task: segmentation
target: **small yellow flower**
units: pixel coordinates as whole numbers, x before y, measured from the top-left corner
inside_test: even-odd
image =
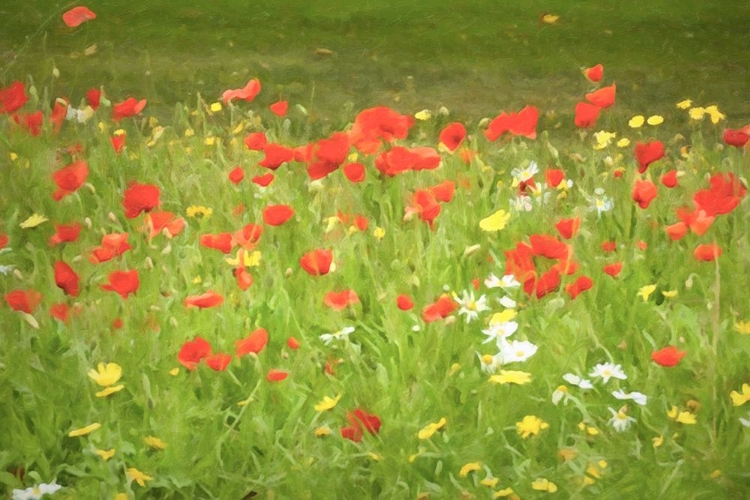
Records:
[[[383,456],[379,454],[373,452],[369,452],[368,451],[367,456],[373,460],[377,461],[381,461],[383,460]]]
[[[464,465],[459,472],[459,476],[463,478],[468,476],[469,473],[481,470],[481,462],[471,462]]]
[[[30,228],[34,228],[45,222],[49,220],[46,216],[35,213],[28,218],[24,221],[19,224],[20,227],[24,229]]]
[[[599,434],[599,430],[592,426],[588,426],[585,422],[579,422],[578,427],[581,431],[585,431],[588,435],[595,436]]]
[[[744,404],[750,400],[750,384],[744,383],[741,388],[742,394],[736,391],[732,391],[730,395],[734,406],[740,406]]]
[[[492,326],[499,325],[513,320],[517,315],[517,311],[514,309],[507,309],[499,313],[495,313],[491,318],[489,323],[491,327]]]
[[[410,455],[408,459],[409,463],[413,463],[416,459],[426,451],[424,447],[419,447],[417,453]]]
[[[115,449],[113,448],[109,450],[102,450],[98,449],[94,451],[102,460],[107,461],[113,457],[115,453]]]
[[[417,120],[424,121],[429,120],[432,116],[431,110],[423,109],[414,115]]]
[[[628,138],[622,138],[616,143],[617,147],[623,148],[629,146],[631,142],[630,141]]]
[[[565,462],[567,462],[573,460],[578,454],[578,453],[575,449],[569,448],[563,448],[558,451],[558,454],[561,459]]]
[[[214,146],[217,140],[215,136],[206,136],[204,140],[204,144],[208,146]]]
[[[647,285],[640,288],[637,294],[639,296],[643,299],[644,302],[648,301],[650,295],[656,290],[656,286],[657,285],[653,284],[651,285]]]
[[[167,447],[167,443],[157,437],[153,436],[148,436],[144,438],[144,442],[153,449],[158,450],[163,450]]]
[[[245,126],[246,125],[244,121],[239,122],[236,127],[232,130],[232,134],[235,135],[239,134],[244,130]]]
[[[544,429],[548,428],[550,426],[541,419],[533,415],[528,415],[524,417],[522,421],[516,423],[517,431],[520,436],[524,439],[526,439],[532,435],[537,436]]]
[[[531,382],[531,374],[526,372],[518,371],[511,371],[501,370],[499,374],[491,376],[489,380],[491,383],[500,384],[512,384],[523,385]]]
[[[430,423],[418,432],[418,438],[422,440],[426,440],[433,436],[436,432],[440,430],[446,425],[447,421],[445,418],[441,418],[438,422],[434,423]]]
[[[737,332],[741,334],[746,335],[750,334],[750,322],[742,321],[738,321],[740,322],[735,323],[734,327]]]
[[[636,115],[629,120],[628,125],[632,128],[637,128],[641,127],[644,123],[645,119],[642,115]]]
[[[533,490],[542,491],[546,491],[550,493],[556,492],[558,488],[555,483],[553,483],[548,480],[543,478],[539,478],[532,482],[531,486]]]
[[[103,387],[108,387],[116,384],[122,375],[122,370],[121,366],[115,363],[107,363],[99,362],[96,370],[91,369],[87,374],[94,382]]]
[[[261,261],[262,255],[260,251],[247,252],[246,250],[240,249],[237,253],[236,258],[228,257],[225,258],[225,262],[234,267],[238,266],[241,262],[246,267],[258,267]]]
[[[709,115],[712,123],[717,124],[722,120],[723,120],[727,117],[721,113],[715,105],[712,105],[705,108],[705,113]]]
[[[142,487],[144,487],[146,481],[153,480],[153,477],[146,474],[134,468],[127,468],[127,474],[130,480],[135,482]]]
[[[500,230],[504,229],[506,225],[510,218],[510,214],[501,209],[489,216],[485,218],[480,221],[480,228],[485,231],[490,232],[500,231]]]
[[[71,431],[68,434],[69,437],[78,437],[87,435],[95,431],[101,427],[101,423],[94,423],[85,427]]]
[[[684,99],[686,100],[681,101],[676,104],[677,109],[687,109],[691,107],[693,102],[689,99]]]
[[[694,107],[689,110],[689,115],[692,120],[694,120],[698,121],[702,120],[706,112],[704,108],[702,107]]]
[[[653,438],[652,439],[652,445],[655,449],[663,445],[664,439],[663,435],[660,435],[660,436]]]
[[[169,371],[169,374],[172,376],[176,376],[179,374],[180,370],[177,366]]]
[[[493,494],[493,498],[501,498],[508,497],[514,494],[514,490],[510,487],[498,491]]]
[[[18,155],[14,152],[10,152],[9,155],[11,161],[16,161],[18,159]]]
[[[121,385],[107,387],[101,391],[95,392],[95,396],[100,398],[105,397],[120,391],[124,388],[124,384],[119,384]]]
[[[488,476],[480,481],[480,484],[488,487],[493,488],[496,486],[499,481],[499,478],[494,477],[490,477]]]
[[[380,227],[375,227],[373,231],[373,235],[376,239],[381,240],[385,235],[385,229],[384,229]]]
[[[213,112],[218,112],[222,110],[222,104],[219,102],[215,102],[210,105],[210,110]]]
[[[662,116],[658,115],[653,115],[648,118],[646,122],[650,125],[652,126],[656,126],[661,124],[664,122],[664,118]]]
[[[213,212],[211,208],[203,206],[192,205],[188,207],[186,212],[188,217],[192,218],[196,218],[207,219],[211,216]]]
[[[341,397],[340,394],[333,398],[326,396],[318,403],[314,407],[315,411],[321,412],[333,409],[337,404]]]
[[[714,479],[722,475],[722,473],[720,469],[716,469],[710,474],[710,478]]]
[[[673,406],[667,413],[667,416],[672,419],[679,423],[687,425],[692,425],[697,423],[696,417],[692,413],[685,411],[679,411],[677,407]]]
[[[560,16],[555,14],[547,13],[548,14],[543,14],[540,19],[543,23],[548,24],[556,24],[560,17]]]
[[[672,290],[668,291],[663,291],[661,292],[664,297],[667,298],[673,298],[677,296],[678,295],[678,291],[676,290]]]
[[[199,284],[203,281],[202,280],[201,276],[196,276],[192,281],[193,284]]]
[[[448,376],[452,376],[456,373],[461,369],[461,364],[457,363],[453,363],[450,368],[448,372]]]
[[[596,142],[595,149],[600,150],[606,148],[616,136],[616,133],[613,133],[605,131],[600,131],[595,133],[594,134],[594,138]]]
[[[314,434],[316,437],[324,437],[330,435],[331,431],[329,427],[325,426],[323,426],[315,429]]]
[[[128,500],[128,495],[125,493],[118,493],[117,495],[116,493],[114,500]]]
[[[191,137],[195,135],[195,133],[193,129],[191,128],[187,128],[184,133],[184,136],[187,137]]]

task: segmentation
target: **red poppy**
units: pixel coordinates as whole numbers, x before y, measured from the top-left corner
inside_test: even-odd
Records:
[[[577,234],[580,227],[581,221],[580,217],[573,218],[567,219],[562,219],[556,223],[555,227],[561,236],[566,239],[570,239]]]
[[[311,164],[307,166],[306,170],[309,177],[311,181],[319,180],[327,176],[338,169],[340,165],[339,164],[322,162],[318,161]]]
[[[54,318],[65,323],[67,323],[69,315],[69,310],[70,312],[69,306],[65,303],[59,303],[53,304],[50,308],[50,315]]]
[[[365,181],[365,167],[360,163],[349,163],[343,166],[343,170],[344,174],[349,181],[353,183],[359,183]]]
[[[685,355],[687,352],[678,350],[676,346],[669,346],[660,350],[652,352],[651,357],[652,360],[661,366],[666,367],[673,367],[677,365]]]
[[[92,109],[97,110],[100,104],[102,92],[98,89],[91,89],[86,92],[86,99],[89,105]]]
[[[9,86],[4,88],[0,88],[0,114],[8,114],[13,113],[23,107],[28,100],[28,97],[25,92],[25,87],[23,83],[19,81],[15,81]]]
[[[58,188],[52,196],[55,201],[59,201],[66,196],[71,194],[81,187],[84,183],[89,173],[89,169],[85,161],[79,160],[60,169],[53,173],[52,177]]]
[[[56,285],[63,290],[65,294],[75,297],[78,296],[79,290],[79,277],[69,265],[62,261],[57,261],[54,266],[54,276]]]
[[[7,234],[1,233],[0,234],[0,249],[2,249],[6,247],[9,241],[9,238]]]
[[[687,225],[692,232],[699,236],[705,234],[712,224],[716,217],[708,215],[705,210],[698,208],[691,211],[687,208],[683,207],[676,210],[677,215],[683,223]]]
[[[747,126],[742,129],[736,130],[730,129],[726,129],[723,134],[723,139],[726,144],[739,148],[740,148],[746,145],[750,139],[750,126]]]
[[[262,216],[265,223],[272,226],[279,226],[291,219],[295,212],[291,206],[287,205],[269,205],[263,209]]]
[[[265,187],[271,184],[275,177],[273,173],[269,172],[268,173],[260,176],[255,176],[251,179],[253,183],[261,187]]]
[[[211,354],[205,357],[205,361],[206,365],[210,368],[215,371],[224,371],[227,367],[231,361],[232,357],[230,354],[224,353],[217,353],[215,354]]]
[[[234,273],[238,287],[243,291],[247,290],[253,284],[253,280],[252,275],[247,272],[243,264],[241,264],[234,269]]]
[[[195,337],[194,341],[186,341],[182,346],[178,354],[178,361],[189,370],[194,370],[199,365],[200,361],[209,356],[212,351],[210,344],[204,339],[200,337]]]
[[[381,153],[375,160],[375,167],[384,174],[392,177],[398,174],[411,170],[416,170],[434,169],[439,166],[441,159],[438,153],[432,148],[427,147],[411,148],[398,146],[390,148],[387,152]]]
[[[425,322],[430,323],[446,317],[456,310],[458,306],[456,302],[447,294],[443,294],[434,302],[425,307],[422,312],[422,317]]]
[[[240,230],[236,231],[233,235],[233,239],[234,243],[238,244],[244,248],[249,249],[253,249],[263,233],[263,226],[251,223],[249,223]]]
[[[610,86],[601,88],[591,93],[587,93],[585,97],[590,103],[603,109],[612,106],[615,102],[616,85],[614,83]]]
[[[549,169],[545,171],[545,175],[546,181],[549,186],[553,188],[557,188],[564,179],[565,175],[564,171],[560,169]]]
[[[163,233],[170,238],[177,236],[185,227],[185,221],[182,217],[176,218],[174,214],[170,212],[160,212],[154,211],[147,214],[144,220],[146,225],[146,229],[149,235],[150,240],[159,234]]]
[[[503,112],[490,122],[484,133],[488,140],[494,141],[506,132],[510,132],[512,135],[523,136],[532,139],[536,139],[536,128],[539,114],[538,109],[532,106],[527,106],[517,113],[509,113]]]
[[[574,283],[567,285],[565,290],[570,296],[571,300],[575,299],[578,295],[584,291],[591,289],[593,285],[593,280],[586,276],[580,276]]]
[[[109,283],[100,286],[104,291],[113,291],[119,294],[124,300],[131,294],[135,294],[139,287],[139,277],[138,270],[132,270],[130,271],[115,271],[109,274],[108,279]]]
[[[419,189],[413,195],[411,205],[405,208],[406,215],[414,213],[418,214],[421,220],[428,223],[431,229],[434,228],[434,221],[441,211],[441,206],[434,194],[429,190]]]
[[[273,170],[279,168],[283,163],[292,161],[294,158],[294,153],[293,149],[274,143],[268,143],[262,148],[265,155],[264,159],[257,164],[260,166]]]
[[[96,14],[84,6],[77,6],[65,12],[62,16],[64,23],[69,27],[74,28],[85,22],[96,18]]]
[[[583,70],[583,73],[586,78],[592,82],[596,83],[600,81],[603,77],[603,64],[598,64],[594,66]]]
[[[567,245],[556,238],[554,236],[542,234],[532,234],[529,239],[531,246],[532,252],[534,256],[542,256],[549,259],[566,260],[569,254],[569,249]]]
[[[466,128],[459,122],[453,122],[444,127],[440,134],[439,138],[440,142],[446,146],[450,151],[454,151],[462,143],[466,136]]]
[[[607,252],[614,252],[616,249],[616,242],[614,241],[606,241],[601,244],[602,251]]]
[[[224,233],[214,234],[207,234],[201,235],[199,241],[201,246],[208,248],[217,250],[225,254],[230,253],[234,245],[233,233],[225,232]]]
[[[49,119],[53,126],[53,133],[58,134],[67,116],[67,112],[69,104],[67,100],[63,98],[57,98],[54,103]]]
[[[582,128],[592,128],[595,126],[601,111],[600,107],[584,102],[580,102],[576,104],[574,122],[577,127]]]
[[[329,272],[333,257],[332,251],[325,249],[316,249],[303,255],[300,259],[300,265],[306,272],[312,276],[318,276],[327,274]]]
[[[701,244],[696,247],[694,251],[694,257],[698,260],[707,262],[716,260],[720,256],[722,255],[722,251],[721,247],[714,243],[709,244]]]
[[[264,349],[268,342],[268,332],[263,328],[258,328],[252,332],[244,339],[239,340],[235,342],[236,350],[236,355],[240,357],[250,353],[258,354]]]
[[[688,230],[688,226],[683,222],[681,221],[674,224],[665,227],[665,230],[668,236],[672,241],[676,241],[681,239],[687,234]]]
[[[703,210],[709,216],[714,216],[720,214],[727,214],[733,211],[739,204],[741,200],[746,194],[746,189],[740,181],[731,173],[720,173],[712,176],[710,180],[711,188],[699,191],[693,196],[693,201],[697,209]]]
[[[455,192],[455,182],[447,180],[437,185],[429,188],[432,193],[438,201],[444,202],[446,203],[451,201]]]
[[[238,184],[244,179],[245,175],[243,170],[241,166],[236,166],[233,170],[229,172],[228,176],[230,180],[234,184]]]
[[[160,190],[157,186],[148,184],[142,184],[135,182],[130,184],[124,192],[122,204],[125,210],[125,214],[127,218],[134,218],[143,212],[149,212],[159,205]]]
[[[300,346],[300,342],[294,337],[289,337],[287,340],[287,346],[291,349],[297,350]]]
[[[634,186],[632,194],[633,199],[642,209],[646,209],[657,195],[657,186],[652,182],[648,180],[636,180]]]
[[[244,142],[247,148],[251,150],[260,151],[268,144],[266,136],[264,132],[254,132],[245,137]]]
[[[288,106],[288,101],[279,101],[270,105],[269,108],[276,116],[282,117],[287,114]]]
[[[219,294],[210,290],[202,294],[189,296],[184,299],[184,306],[190,308],[194,307],[202,309],[214,307],[218,306],[223,303],[224,298]]]
[[[397,139],[406,139],[410,128],[414,123],[414,118],[407,115],[402,115],[387,107],[376,107],[364,110],[358,114],[348,135],[350,144],[363,153],[369,154],[376,153],[380,148],[381,142],[390,143]]]
[[[284,380],[288,377],[288,373],[286,371],[275,369],[270,369],[266,376],[266,380],[270,382],[279,382]]]
[[[603,268],[604,273],[609,275],[614,278],[615,278],[619,275],[621,271],[623,266],[622,262],[617,262],[611,264],[605,265]]]
[[[357,294],[354,290],[344,290],[340,292],[329,292],[325,295],[324,304],[336,311],[339,311],[345,309],[349,306],[359,302],[359,298]]]
[[[4,298],[7,304],[15,311],[20,311],[28,314],[32,314],[42,300],[42,294],[35,290],[30,289],[26,290],[14,290],[4,295]]]
[[[637,248],[638,248],[643,251],[645,251],[648,247],[648,243],[642,240],[639,240],[636,244]]]
[[[257,79],[251,79],[246,85],[246,86],[240,89],[233,89],[227,90],[222,94],[222,98],[225,104],[227,104],[234,99],[244,100],[250,102],[254,100],[254,99],[261,90],[261,82]]]
[[[533,282],[534,288],[534,292],[537,298],[540,299],[552,292],[558,289],[561,281],[560,273],[557,268],[553,268],[539,276],[540,277]],[[526,286],[528,280],[525,284],[525,291],[530,294]]]
[[[112,325],[111,325],[113,329],[117,330],[121,329],[124,325],[122,318],[118,317],[113,320]]]
[[[101,245],[93,250],[90,259],[91,263],[100,263],[111,260],[113,257],[121,255],[132,248],[127,241],[129,234],[127,233],[113,233],[102,236]]]
[[[43,124],[43,115],[42,111],[37,111],[37,112],[25,114],[19,114],[17,113],[12,116],[15,123],[29,131],[33,137],[39,136],[41,132],[41,128]]]
[[[147,103],[146,99],[138,100],[132,97],[128,97],[126,100],[120,103],[113,105],[113,120],[118,121],[124,118],[138,115],[145,107]]]
[[[400,310],[405,311],[411,310],[414,306],[414,302],[412,300],[409,296],[404,294],[401,294],[397,296],[396,302],[397,306]]]
[[[118,133],[110,137],[110,141],[115,152],[115,153],[119,155],[125,147],[126,139],[126,133]]]
[[[381,422],[380,418],[357,407],[353,412],[348,412],[347,415],[350,425],[341,429],[341,436],[356,442],[360,442],[365,430],[372,435],[376,435],[379,431],[381,427]]]
[[[650,164],[664,157],[665,153],[664,144],[660,141],[654,141],[646,143],[637,142],[634,151],[637,160],[639,164],[638,173],[644,173]]]
[[[677,170],[673,169],[666,173],[661,176],[660,180],[663,185],[668,188],[672,188],[676,187],[678,182],[677,179]]]

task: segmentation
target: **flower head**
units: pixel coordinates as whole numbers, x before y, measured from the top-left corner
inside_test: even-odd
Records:
[[[634,418],[627,415],[626,411],[628,407],[624,407],[618,411],[615,411],[613,408],[609,407],[609,411],[611,412],[613,416],[609,421],[609,425],[612,425],[617,432],[622,432],[628,429],[632,423],[637,422]]]
[[[459,315],[466,315],[466,324],[478,318],[479,313],[489,310],[486,297],[485,295],[482,295],[476,300],[473,291],[463,291],[460,298],[455,293],[453,297],[460,307],[459,310]]]
[[[320,335],[320,339],[325,345],[329,345],[333,340],[340,340],[346,338],[355,331],[355,327],[346,327],[341,330],[337,332],[332,333],[328,333]]]
[[[607,363],[597,364],[589,375],[592,377],[601,377],[604,383],[608,382],[610,378],[615,378],[623,380],[628,378],[627,376],[623,371],[620,364]]]
[[[516,423],[517,431],[520,436],[524,439],[526,439],[532,435],[537,436],[544,429],[548,428],[550,426],[541,419],[533,415],[528,415],[524,417],[522,421]]]

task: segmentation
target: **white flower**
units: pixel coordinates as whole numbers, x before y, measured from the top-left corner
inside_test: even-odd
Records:
[[[566,386],[561,385],[552,393],[552,400],[553,404],[558,405],[561,400],[564,402],[564,405],[567,405],[569,398],[569,392]]]
[[[0,265],[0,274],[7,275],[11,273],[15,268],[15,266],[11,265]]]
[[[348,337],[351,333],[355,331],[355,327],[346,327],[341,330],[337,332],[333,333],[328,333],[320,335],[320,340],[324,342],[325,345],[329,345],[333,340],[340,340]]]
[[[566,373],[562,378],[567,382],[582,389],[593,389],[592,383],[588,380],[580,377],[571,373]]]
[[[613,200],[605,194],[603,188],[596,188],[594,196],[586,196],[591,204],[590,210],[596,210],[599,215],[612,209],[614,205]]]
[[[50,484],[43,483],[37,486],[27,488],[23,490],[17,489],[13,489],[13,500],[34,500],[39,499],[46,494],[53,494],[62,487],[54,482]]]
[[[511,289],[518,288],[520,285],[513,274],[509,274],[505,275],[501,278],[498,278],[495,274],[491,274],[484,282],[485,286],[490,289],[494,288]]]
[[[647,404],[647,396],[639,392],[635,392],[625,393],[622,389],[612,392],[612,395],[619,400],[633,400],[637,404],[642,406]]]
[[[528,196],[518,196],[510,201],[510,206],[511,210],[518,212],[528,212],[533,210],[533,204]]]
[[[750,413],[748,413],[748,419],[740,418],[739,419],[740,423],[745,427],[750,427]]]
[[[496,275],[492,274],[490,274],[490,276],[484,280],[484,284],[488,289],[497,288],[501,287],[501,281]]]
[[[527,181],[533,178],[533,176],[539,172],[538,166],[536,162],[532,160],[525,168],[519,168],[511,170],[511,174],[514,178],[514,181],[518,183]]]
[[[501,361],[499,353],[493,356],[488,354],[483,355],[478,352],[477,353],[482,371],[488,374],[494,374],[501,365]]]
[[[501,305],[507,309],[515,309],[517,306],[517,302],[512,299],[506,296],[502,297],[503,298],[498,299],[498,301]]]
[[[618,364],[608,363],[601,364],[597,364],[589,375],[591,377],[601,377],[604,383],[608,383],[609,379],[613,377],[622,380],[627,379],[627,375],[622,371],[622,367]]]
[[[498,346],[500,349],[499,355],[500,354],[502,363],[505,364],[513,362],[522,362],[527,360],[537,352],[538,347],[533,343],[526,341],[519,341],[515,340],[509,343],[502,339],[498,340]]]
[[[509,321],[507,322],[490,324],[489,328],[481,331],[489,337],[482,343],[487,343],[493,340],[499,341],[503,340],[513,334],[518,328],[518,323],[514,321]]]
[[[471,291],[463,291],[460,299],[454,292],[453,297],[460,306],[459,315],[466,315],[466,324],[478,318],[479,313],[490,309],[487,305],[487,299],[485,295],[481,295],[480,298],[475,300],[474,293]]]
[[[608,424],[613,426],[614,429],[618,432],[622,432],[628,429],[632,423],[636,422],[636,419],[627,415],[625,412],[626,408],[620,409],[619,411],[615,411],[613,408],[609,407],[609,411],[612,413],[613,417],[609,420]]]

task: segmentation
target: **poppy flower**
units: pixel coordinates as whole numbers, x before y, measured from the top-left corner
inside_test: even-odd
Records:
[[[10,114],[15,112],[24,106],[24,104],[28,101],[28,97],[25,92],[25,87],[23,83],[19,81],[14,81],[12,84],[4,88],[0,88],[0,114]]]
[[[441,206],[433,192],[429,190],[419,189],[412,196],[411,205],[405,208],[405,211],[407,215],[414,213],[418,214],[419,218],[423,221],[429,223],[431,230],[433,227],[434,221],[441,211]]]
[[[404,294],[401,294],[397,296],[396,302],[397,306],[400,310],[405,311],[411,310],[414,306],[414,302],[412,300],[409,296]]]
[[[270,105],[269,108],[276,116],[282,117],[287,114],[288,106],[288,101],[279,101]]]
[[[339,164],[322,162],[315,162],[307,166],[306,170],[309,177],[311,181],[319,180],[327,176],[338,169],[340,165]]]
[[[43,124],[43,115],[42,111],[37,111],[37,112],[25,114],[19,114],[17,113],[12,116],[15,123],[24,128],[33,136],[39,136],[41,132],[41,128]]]
[[[422,319],[428,323],[442,319],[448,316],[457,309],[458,305],[449,295],[444,294],[431,304],[427,305],[422,312]]]
[[[98,89],[91,89],[86,92],[86,99],[88,104],[93,110],[97,110],[100,105],[102,92]]]
[[[570,239],[577,234],[579,228],[582,220],[578,217],[574,218],[566,219],[562,219],[555,224],[556,229],[561,236],[566,239]]]
[[[392,177],[398,174],[411,170],[430,170],[438,167],[440,163],[441,159],[437,151],[432,148],[427,147],[411,148],[398,146],[390,148],[387,152],[382,153],[375,158],[375,167],[384,174]]]
[[[677,177],[678,172],[674,168],[661,176],[660,180],[663,185],[668,188],[672,188],[676,187],[678,182]]]
[[[698,208],[691,211],[690,209],[683,207],[677,209],[676,213],[678,217],[692,232],[699,236],[705,234],[712,224],[716,217],[708,215],[705,210]]]
[[[532,139],[536,139],[536,127],[538,120],[539,113],[537,108],[532,106],[527,106],[517,113],[509,113],[503,112],[490,122],[484,133],[488,140],[493,141],[509,131],[512,135],[523,136]]]
[[[134,218],[143,212],[149,212],[159,205],[160,190],[157,186],[148,184],[142,184],[135,182],[130,184],[124,193],[122,204],[125,210],[125,214],[127,218]]]
[[[248,273],[243,265],[239,265],[233,271],[235,276],[238,287],[243,291],[247,290],[253,284],[253,280],[252,275]]]
[[[429,188],[430,192],[433,194],[438,201],[447,203],[451,201],[455,192],[455,182],[447,180],[437,185]]]
[[[262,216],[265,223],[272,226],[280,226],[289,220],[295,213],[292,207],[288,205],[269,205],[263,209]]]
[[[184,306],[190,308],[195,307],[201,309],[215,307],[223,303],[224,298],[219,294],[210,290],[202,294],[189,296],[184,299]]]
[[[59,303],[53,304],[50,308],[50,315],[54,318],[65,323],[67,323],[69,317],[70,307],[65,303]]]
[[[675,241],[682,239],[686,235],[688,231],[688,226],[683,222],[681,221],[674,224],[665,227],[665,230],[670,240]]]
[[[615,262],[617,263],[608,264],[603,267],[604,273],[614,278],[615,278],[619,275],[621,271],[623,266],[622,262]]]
[[[9,241],[9,238],[7,234],[1,233],[0,234],[0,249],[2,249],[6,247]]]
[[[574,283],[567,285],[565,290],[570,296],[571,300],[575,299],[578,295],[584,291],[591,289],[593,285],[593,280],[586,276],[580,276]]]
[[[160,212],[154,211],[147,214],[144,219],[150,240],[159,234],[164,232],[170,238],[177,236],[185,227],[185,220],[181,217],[177,218],[172,212]]]
[[[206,365],[210,368],[215,371],[224,371],[227,367],[231,361],[232,357],[230,354],[224,353],[217,353],[215,354],[211,354],[205,357],[205,361]]]
[[[341,436],[356,442],[360,442],[365,430],[372,435],[378,434],[381,427],[381,422],[380,418],[357,407],[353,412],[348,412],[347,415],[350,425],[341,429]]]
[[[14,310],[23,312],[28,314],[32,314],[42,300],[42,294],[35,290],[30,289],[26,290],[14,290],[4,295],[4,299],[9,306]]]
[[[357,294],[354,290],[344,290],[340,292],[327,292],[324,299],[324,304],[334,310],[339,311],[345,309],[349,306],[359,302],[359,298]]]
[[[56,285],[63,290],[65,294],[75,297],[78,296],[79,290],[79,277],[69,265],[62,261],[57,261],[54,266],[54,276]]]
[[[309,274],[312,276],[318,276],[327,274],[329,272],[333,257],[332,251],[325,249],[316,249],[306,253],[301,257],[299,262],[301,267]]]
[[[696,247],[694,251],[694,256],[697,260],[709,262],[715,260],[722,255],[722,249],[717,244],[713,243],[711,244],[701,244]]]
[[[58,188],[52,196],[55,201],[59,201],[66,196],[72,194],[83,185],[89,173],[89,169],[85,161],[79,160],[54,172],[52,176],[54,181]]]
[[[233,239],[234,243],[238,244],[244,248],[249,249],[253,249],[263,233],[263,226],[251,223],[249,223],[240,230],[236,231],[233,235]]]
[[[291,349],[297,350],[300,346],[300,342],[294,337],[289,337],[287,340],[287,346]]]
[[[666,367],[673,367],[677,365],[685,355],[687,352],[678,350],[676,346],[669,346],[660,350],[652,352],[651,357],[652,360],[661,366]]]
[[[365,167],[360,163],[349,163],[343,166],[343,170],[344,174],[349,181],[353,183],[359,183],[365,181]]]
[[[390,143],[397,139],[405,139],[408,135],[409,130],[415,123],[414,118],[408,115],[402,115],[388,107],[376,107],[363,110],[357,116],[352,127],[348,133],[350,144],[362,153],[369,154],[375,153],[380,149],[382,142]]]
[[[67,116],[68,108],[69,104],[67,100],[63,98],[57,98],[54,103],[53,108],[50,114],[49,119],[53,126],[53,133],[58,134]]]
[[[292,161],[294,158],[294,153],[293,149],[274,143],[268,143],[262,148],[265,155],[264,159],[257,164],[260,166],[273,170],[278,169],[283,163]]]
[[[542,234],[534,234],[529,237],[531,245],[532,252],[534,256],[542,256],[551,259],[567,259],[569,252],[568,246],[553,236]]]
[[[545,178],[548,185],[553,188],[557,188],[564,179],[565,175],[564,171],[560,169],[549,169],[545,171]]]
[[[193,370],[197,367],[201,360],[209,356],[212,350],[210,344],[204,339],[200,337],[195,337],[194,341],[188,341],[183,344],[178,354],[178,361],[189,370]]]
[[[596,83],[600,81],[603,77],[603,64],[598,64],[594,66],[583,70],[583,73],[586,78],[592,82]]]
[[[207,234],[201,235],[199,241],[201,246],[208,248],[217,250],[225,254],[230,253],[234,245],[233,233],[225,232],[224,233],[214,234]]]
[[[254,99],[261,90],[261,82],[256,78],[250,80],[243,88],[226,90],[222,95],[222,99],[226,105],[234,99],[244,100],[250,102],[254,100]]]
[[[606,241],[601,244],[602,251],[607,252],[614,252],[616,249],[616,242],[614,241]]]
[[[100,286],[104,291],[113,291],[119,294],[123,299],[127,299],[130,294],[134,294],[139,288],[139,277],[138,270],[133,270],[129,271],[115,271],[109,274],[108,279],[109,283]]]
[[[601,88],[593,92],[585,94],[586,99],[592,104],[603,109],[612,106],[615,102],[616,85],[614,83],[610,86]]]
[[[129,234],[127,233],[113,233],[102,236],[101,245],[93,250],[89,260],[93,263],[100,263],[108,261],[117,256],[121,255],[132,248],[127,241]]]
[[[254,184],[259,185],[257,186],[265,187],[271,184],[275,177],[273,173],[269,172],[269,173],[262,175],[258,176],[254,176],[251,180]]]
[[[735,178],[734,174],[730,173],[724,174],[720,173],[712,176],[710,180],[711,187],[709,189],[699,190],[693,197],[693,201],[696,208],[704,211],[709,216],[713,216],[721,214],[727,214],[733,211],[739,204],[741,200],[746,194],[746,189],[739,180]]]
[[[592,128],[595,126],[601,111],[600,107],[584,102],[580,102],[576,104],[574,122],[577,127],[582,128]]]
[[[636,180],[634,186],[632,194],[633,199],[642,209],[646,209],[657,195],[657,186],[652,182],[648,180]]]
[[[264,132],[254,132],[245,137],[244,142],[246,146],[249,150],[261,151],[268,144],[266,136]]]
[[[270,369],[266,376],[266,380],[270,382],[279,382],[284,380],[288,377],[288,373],[286,371],[275,369]]]
[[[723,134],[723,139],[726,144],[732,146],[739,148],[743,147],[750,139],[750,125],[742,129],[736,130],[730,129],[726,129]]]
[[[96,18],[96,14],[84,6],[77,6],[65,12],[62,16],[64,23],[69,27],[74,28],[85,22]]]
[[[233,170],[229,172],[228,176],[230,180],[233,184],[238,184],[244,179],[245,175],[242,167],[238,166],[233,169]]]
[[[125,101],[113,105],[113,121],[120,121],[121,119],[138,115],[145,107],[147,103],[146,99],[138,100],[132,97],[128,97]]]
[[[644,173],[650,164],[664,157],[665,153],[664,144],[660,141],[654,141],[646,143],[637,142],[634,151],[637,160],[639,165],[638,173]]]
[[[263,328],[258,328],[252,332],[244,339],[239,340],[235,342],[236,350],[236,355],[240,357],[250,353],[259,354],[268,343],[268,332]]]
[[[115,153],[119,155],[125,147],[126,139],[127,136],[126,133],[116,133],[110,137],[110,141]]]
[[[533,282],[534,286],[533,291],[539,300],[548,294],[558,289],[561,281],[560,272],[555,268],[553,268],[539,276],[540,277]],[[525,284],[525,291],[529,292],[526,288],[527,281]]]
[[[453,122],[444,127],[439,136],[440,142],[446,146],[449,151],[455,151],[456,148],[459,147],[465,138],[467,133],[465,127],[459,122]]]

